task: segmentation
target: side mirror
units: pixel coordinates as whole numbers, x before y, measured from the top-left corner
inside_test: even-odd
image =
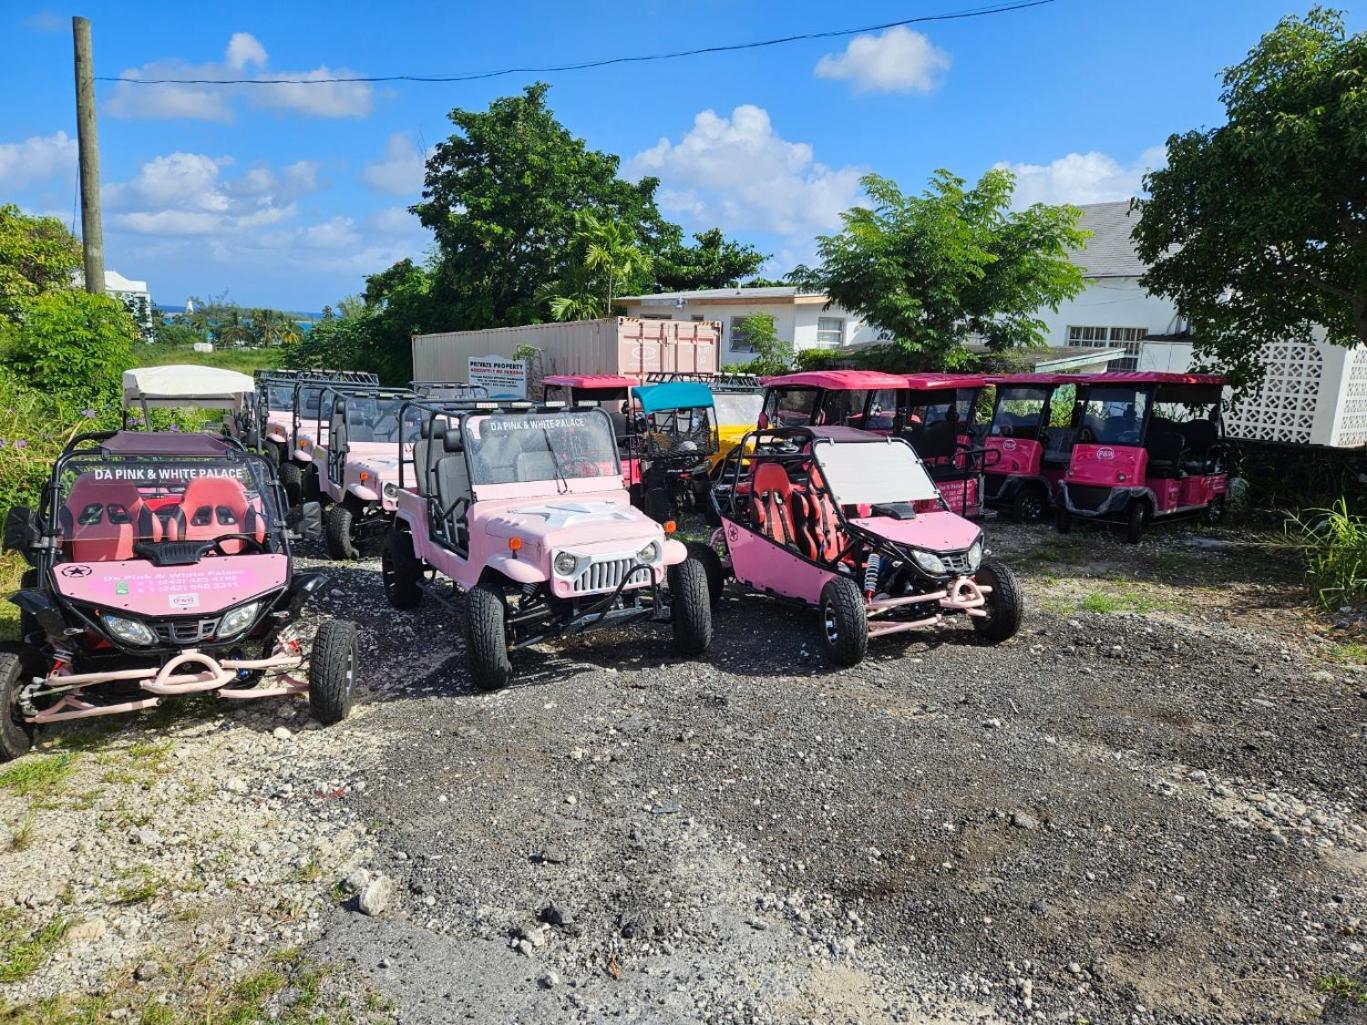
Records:
[[[313,500],[291,508],[286,516],[286,525],[293,540],[303,539],[316,540],[322,536],[322,504]]]
[[[28,507],[16,506],[10,508],[6,515],[3,533],[3,550],[20,552],[32,564],[32,550],[40,538],[39,524],[33,510]]]

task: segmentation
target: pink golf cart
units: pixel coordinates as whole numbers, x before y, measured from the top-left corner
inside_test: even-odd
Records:
[[[399,486],[399,462],[403,446],[411,451],[417,430],[401,431],[401,408],[416,395],[404,390],[355,387],[329,386],[322,394],[319,421],[312,427],[314,462],[321,494],[331,501],[324,516],[324,538],[329,557],[338,560],[356,559],[360,554],[358,545],[363,537],[384,535],[396,508]]]
[[[986,384],[985,376],[957,374],[924,374],[906,375],[860,370],[803,371],[765,379],[765,401],[759,423],[760,427],[815,426],[848,426],[878,434],[901,436],[916,450],[949,506],[967,517],[981,514],[981,475],[990,455],[975,444],[973,419],[978,396]]]
[[[993,411],[982,445],[996,456],[985,461],[984,485],[986,507],[1008,514],[1018,522],[1033,523],[1043,519],[1053,506],[1057,488],[1067,466],[1075,432],[1071,425],[1079,375],[1029,373],[995,376],[988,380],[995,388]]]
[[[280,489],[272,464],[232,440],[203,433],[119,432],[76,436],[56,462],[38,510],[11,508],[5,523],[5,549],[19,551],[31,566],[12,600],[21,610],[22,647],[0,658],[0,759],[14,758],[28,749],[36,726],[155,707],[166,697],[213,693],[229,700],[308,694],[314,716],[325,724],[340,721],[351,709],[356,661],[356,633],[351,622],[323,621],[311,638],[299,636],[300,610],[325,579],[316,573],[294,574]]]
[[[757,430],[728,455],[713,495],[722,524],[710,549],[699,546],[715,599],[728,575],[743,587],[819,610],[824,651],[831,661],[848,667],[862,661],[870,638],[936,626],[949,614],[964,614],[980,635],[996,643],[1015,635],[1022,617],[1021,593],[1009,567],[988,555],[980,528],[949,509],[920,458],[905,440],[842,427],[817,426]]]
[[[1226,378],[1220,375],[1149,372],[1114,372],[1079,377],[1073,425],[1075,439],[1058,494],[1057,529],[1067,532],[1077,518],[1123,524],[1128,541],[1137,542],[1150,521],[1185,515],[1200,515],[1209,525],[1222,521],[1231,470],[1236,454],[1233,446],[1224,439],[1220,410]]]
[[[705,570],[671,534],[673,523],[657,524],[631,505],[618,458],[612,419],[600,408],[486,408],[418,402],[405,406],[403,421],[416,423],[418,437],[411,453],[401,457],[397,511],[382,558],[385,593],[395,609],[413,608],[443,575],[464,598],[469,669],[478,688],[493,689],[505,685],[513,675],[509,652],[553,637],[648,619],[672,622],[676,650],[687,656],[701,655],[711,640],[711,619]]]

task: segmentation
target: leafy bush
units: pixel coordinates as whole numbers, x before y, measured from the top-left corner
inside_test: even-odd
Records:
[[[1285,529],[1291,544],[1302,552],[1306,564],[1307,582],[1319,603],[1327,609],[1367,602],[1367,521],[1349,514],[1347,500],[1341,499],[1330,509],[1312,510],[1287,521]]]
[[[797,352],[795,358],[796,368],[803,371],[828,369],[834,366],[841,357],[840,351],[829,348],[809,348]]]
[[[109,297],[66,288],[44,292],[25,303],[18,321],[0,324],[0,366],[33,388],[49,394],[59,394],[74,402],[97,401],[120,390],[122,373],[132,365],[132,343],[136,336],[134,321],[119,302]]]
[[[792,343],[779,337],[772,314],[757,313],[746,316],[733,329],[733,341],[742,341],[752,346],[757,354],[755,358],[744,364],[730,367],[735,372],[763,375],[772,375],[781,373],[788,369],[793,359]]]

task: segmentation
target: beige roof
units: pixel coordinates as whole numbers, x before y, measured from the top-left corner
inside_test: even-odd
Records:
[[[1124,201],[1081,205],[1082,216],[1077,227],[1094,233],[1083,248],[1074,254],[1072,260],[1089,277],[1138,277],[1147,269],[1138,256],[1130,236],[1139,214],[1130,214],[1130,200]]]

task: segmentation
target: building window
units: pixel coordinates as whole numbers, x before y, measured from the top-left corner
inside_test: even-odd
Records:
[[[1123,348],[1126,356],[1110,361],[1109,370],[1137,370],[1139,358],[1147,332],[1147,328],[1068,326],[1068,342],[1070,346],[1102,348]]]
[[[672,320],[673,318],[671,314],[648,313],[642,312],[640,315],[640,319],[660,320]]]
[[[817,346],[823,348],[837,348],[843,344],[845,320],[841,318],[829,317],[819,317],[817,324]]]
[[[757,351],[749,339],[743,325],[746,317],[732,317],[730,321],[731,336],[730,351],[734,353],[753,353]]]

